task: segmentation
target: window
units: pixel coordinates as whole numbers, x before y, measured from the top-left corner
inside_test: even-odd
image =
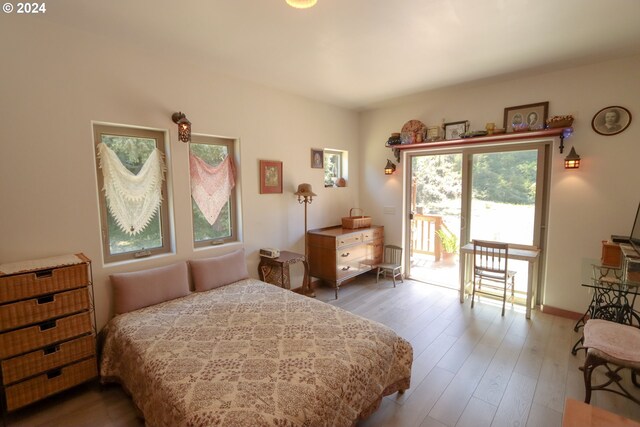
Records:
[[[346,161],[347,153],[343,151],[327,149],[324,149],[324,183],[325,187],[343,186],[345,185],[339,185],[338,179],[347,177],[347,159]]]
[[[193,238],[195,247],[201,247],[238,241],[237,222],[237,205],[236,200],[234,162],[235,157],[234,146],[234,141],[230,139],[197,135],[192,135],[192,141],[190,145],[190,169],[192,196]]]
[[[102,125],[94,125],[94,137],[97,153],[97,169],[104,262],[113,262],[165,253],[171,250],[171,239],[164,160],[165,150],[164,132],[144,129]]]

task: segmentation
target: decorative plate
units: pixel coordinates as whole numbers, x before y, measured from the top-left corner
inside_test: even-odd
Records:
[[[402,144],[409,144],[422,142],[426,141],[426,134],[427,128],[421,121],[417,120],[410,120],[403,125],[401,132],[401,136]]]

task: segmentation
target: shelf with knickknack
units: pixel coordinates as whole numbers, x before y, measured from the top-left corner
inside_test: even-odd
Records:
[[[404,150],[458,146],[467,146],[486,143],[507,142],[529,139],[535,139],[551,137],[560,137],[562,151],[564,148],[564,139],[573,133],[573,127],[566,128],[554,128],[534,131],[506,133],[457,139],[443,140],[409,144],[386,145],[387,147],[400,150]]]
[[[554,116],[547,119],[548,102],[514,107],[505,108],[505,126],[510,122],[509,129],[502,128],[497,130],[494,123],[486,123],[485,130],[469,131],[470,121],[463,121],[444,123],[440,126],[432,126],[428,127],[418,120],[409,120],[403,127],[401,133],[393,133],[384,145],[392,149],[397,161],[400,162],[400,152],[406,150],[420,150],[436,148],[443,148],[491,145],[521,141],[529,141],[538,139],[559,138],[560,143],[558,147],[561,154],[564,150],[564,140],[573,133],[573,115]],[[539,122],[537,117],[544,117],[541,123],[531,126],[524,123],[518,125],[511,115],[516,111],[518,116],[524,115],[528,108],[534,108],[530,115],[535,114],[535,121]],[[565,168],[572,169],[579,167],[579,157],[572,148],[571,152],[565,160]],[[543,109],[539,113],[534,110],[539,108]]]

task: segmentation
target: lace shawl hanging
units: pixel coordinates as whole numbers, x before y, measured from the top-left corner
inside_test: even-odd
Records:
[[[208,164],[203,160],[190,152],[190,166],[191,188],[192,197],[207,221],[211,226],[215,223],[222,209],[227,202],[235,185],[235,176],[234,164],[228,155],[221,163],[216,166],[212,166]]]
[[[147,226],[158,209],[162,201],[161,189],[166,169],[162,153],[157,148],[153,150],[138,173],[134,174],[122,164],[116,153],[103,143],[99,143],[97,147],[100,168],[103,174],[104,190],[109,210],[121,230],[130,235],[135,235],[141,232]]]

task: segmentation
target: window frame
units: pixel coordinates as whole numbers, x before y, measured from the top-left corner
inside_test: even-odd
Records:
[[[169,169],[168,165],[161,188],[162,202],[158,211],[160,218],[160,228],[162,240],[162,245],[154,248],[116,254],[111,253],[108,219],[108,211],[104,189],[104,180],[96,150],[98,144],[102,142],[101,136],[105,134],[118,136],[154,139],[157,147],[162,153],[166,161],[167,157],[166,131],[122,125],[113,125],[93,123],[94,145],[94,155],[96,164],[100,221],[100,231],[104,264],[108,264],[145,258],[170,253],[173,247],[173,238],[169,205],[168,178]]]
[[[207,248],[213,246],[218,246],[232,243],[236,243],[240,241],[239,232],[240,228],[239,223],[239,217],[238,213],[240,212],[238,201],[237,191],[239,183],[237,173],[235,179],[235,185],[231,192],[229,199],[229,216],[231,223],[231,232],[229,237],[223,238],[208,239],[197,241],[195,238],[194,203],[191,193],[191,179],[189,179],[189,192],[191,219],[191,238],[194,249]],[[189,145],[189,154],[191,151],[191,144],[224,145],[227,149],[227,154],[232,160],[237,169],[238,164],[236,154],[236,141],[235,139],[198,134],[193,134]],[[189,175],[190,177],[190,167],[188,166]]]

